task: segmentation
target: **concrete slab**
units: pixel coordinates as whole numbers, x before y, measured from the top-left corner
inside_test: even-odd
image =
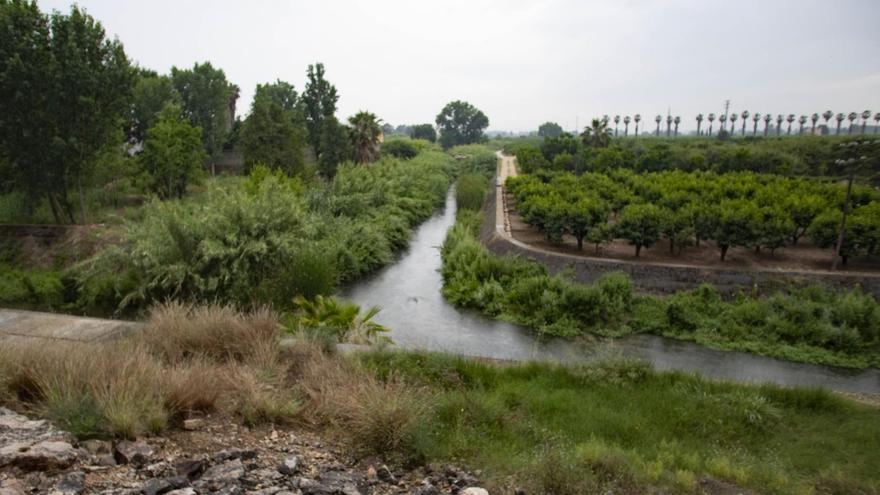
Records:
[[[5,341],[39,339],[50,341],[92,342],[108,340],[122,337],[141,328],[143,324],[138,322],[134,322],[83,317],[59,314],[7,309],[0,308],[0,343]]]

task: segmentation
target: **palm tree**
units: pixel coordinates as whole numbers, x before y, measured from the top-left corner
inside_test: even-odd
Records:
[[[639,127],[639,123],[641,119],[641,115],[639,114],[635,114],[634,118],[635,126],[635,130],[634,134],[637,138],[639,136],[638,127]]]
[[[735,124],[739,114],[733,113],[730,115],[731,129],[731,136],[733,136],[735,132]]]
[[[681,117],[680,116],[676,116],[673,121],[674,123],[674,133],[675,137],[678,137],[678,128],[681,121]]]
[[[825,122],[826,128],[828,128],[828,124],[830,119],[834,116],[834,113],[830,110],[825,110],[827,111],[823,112],[822,116]],[[830,134],[830,129],[829,132]]]
[[[816,126],[817,122],[819,118],[819,114],[817,113],[813,113],[810,118],[811,118],[812,125],[811,132],[813,134],[815,134]]]
[[[789,114],[786,119],[788,123],[787,135],[790,135],[791,131],[792,124],[795,120],[795,115],[793,114]]]
[[[726,128],[727,114],[723,114],[718,117],[719,123],[719,137],[722,133],[722,132],[726,131],[725,126]]]
[[[861,116],[863,120],[861,134],[866,134],[866,127],[868,119],[871,117],[871,112],[870,110],[866,110],[862,112]]]
[[[293,299],[297,309],[297,323],[304,331],[319,332],[331,335],[341,342],[347,342],[361,344],[367,344],[379,342],[386,343],[391,343],[391,339],[383,335],[390,330],[372,320],[380,311],[379,306],[373,306],[363,313],[358,305],[340,301],[333,297],[325,297],[318,294],[313,301],[300,296]]]
[[[666,134],[667,137],[670,137],[671,131],[671,126],[673,119],[671,115],[667,115],[666,121],[667,125],[667,129]]]
[[[621,119],[620,115],[615,115],[613,120],[615,124],[614,132],[614,136],[617,137],[618,135],[618,125]]]
[[[746,130],[747,121],[750,115],[750,111],[745,110],[741,112],[741,116],[743,120],[742,125],[742,136],[745,136]]]
[[[657,116],[656,114],[655,121],[657,126],[655,135],[659,138],[660,124],[662,120],[662,116],[658,114]]]
[[[623,121],[625,125],[625,137],[629,136],[628,135],[628,127],[631,119],[630,118],[628,115],[624,117]]]
[[[377,160],[379,156],[381,129],[380,125],[381,119],[378,119],[375,114],[369,112],[361,111],[349,118],[349,123],[351,124],[350,137],[355,150],[357,163],[368,163]]]
[[[782,114],[778,114],[777,117],[777,136],[781,135],[782,122],[783,122],[785,118]]]
[[[878,131],[880,131],[880,112],[876,112],[873,118],[874,122],[875,120],[875,125],[874,134],[878,134]]]
[[[837,113],[835,117],[836,123],[837,121],[836,130],[836,135],[840,135],[840,129],[842,122],[845,118],[845,115],[842,113]]]
[[[765,128],[764,131],[764,137],[767,137],[768,135],[769,130],[769,126],[773,118],[771,114],[770,115],[769,113],[764,115]]]
[[[592,119],[591,125],[585,128],[581,136],[583,144],[586,146],[601,148],[607,147],[611,141],[612,131],[608,126],[608,122],[604,119]]]
[[[712,136],[712,129],[714,121],[716,117],[717,116],[713,113],[709,113],[708,116],[709,124],[708,135]]]
[[[606,114],[604,114],[601,119],[606,125],[609,123],[610,119],[608,115]]]
[[[761,119],[761,114],[756,112],[752,117],[753,123],[754,123],[753,128],[753,136],[756,136],[758,123]]]
[[[808,121],[808,117],[804,115],[803,115],[798,118],[799,125],[799,135],[803,135],[804,127],[807,121]]]
[[[704,114],[700,113],[696,115],[697,129],[697,136],[701,135],[700,130],[701,124],[703,120],[703,115]]]
[[[847,117],[850,123],[849,128],[848,134],[852,134],[854,129],[854,121],[856,121],[859,115],[855,112],[851,112]]]

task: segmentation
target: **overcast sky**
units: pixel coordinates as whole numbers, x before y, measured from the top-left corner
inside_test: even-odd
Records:
[[[141,65],[167,74],[172,66],[191,67],[195,61],[210,61],[241,87],[240,113],[246,113],[256,84],[283,78],[302,91],[307,64],[321,60],[340,94],[339,115],[344,118],[362,109],[371,111],[391,124],[431,122],[445,103],[457,99],[468,100],[486,113],[494,130],[535,130],[540,123],[552,119],[567,129],[601,114],[641,114],[647,121],[668,109],[683,118],[683,128],[693,128],[696,113],[722,112],[724,99],[730,99],[732,111],[808,114],[818,112],[880,111],[880,0],[622,0],[592,1],[538,0],[342,1],[126,0],[78,0],[83,7],[123,42],[127,55]],[[70,0],[38,0],[43,11],[69,10]]]

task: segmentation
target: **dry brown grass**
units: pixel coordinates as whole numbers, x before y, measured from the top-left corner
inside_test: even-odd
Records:
[[[296,420],[340,431],[359,450],[370,453],[408,452],[415,429],[428,411],[428,402],[420,391],[397,380],[382,381],[357,366],[356,361],[326,351],[322,343],[301,339],[283,347],[279,343],[278,316],[264,308],[245,313],[223,305],[198,307],[177,303],[168,303],[154,308],[144,332],[128,340],[99,345],[79,344],[26,344],[0,348],[0,403],[43,414],[80,437],[105,436],[133,437],[162,430],[179,418],[208,411],[235,416],[248,425],[262,422],[283,423]]]
[[[245,362],[252,359],[256,353],[277,352],[278,331],[280,326],[278,315],[267,308],[258,308],[250,312],[242,312],[230,306],[212,305],[199,306],[178,302],[167,302],[153,308],[150,313],[148,324],[139,337],[155,354],[172,363],[188,360],[195,356],[208,358],[219,362],[230,361]]]
[[[355,449],[367,454],[386,456],[397,454],[407,457],[413,453],[412,441],[416,430],[426,417],[430,409],[430,400],[426,394],[408,384],[396,379],[381,381],[372,374],[361,369],[351,361],[340,356],[321,353],[316,344],[303,344],[293,351],[299,353],[298,383],[308,401],[301,415],[313,423],[331,426],[343,433],[343,437]]]
[[[263,308],[244,313],[227,306],[195,307],[174,302],[155,307],[144,332],[129,340],[103,344],[47,343],[25,342],[0,348],[0,402],[22,410],[28,410],[50,418],[80,437],[105,436],[132,437],[161,430],[176,418],[185,417],[195,412],[212,411],[239,415],[246,423],[287,421],[295,415],[298,405],[288,373],[288,364],[279,356],[277,315]]]

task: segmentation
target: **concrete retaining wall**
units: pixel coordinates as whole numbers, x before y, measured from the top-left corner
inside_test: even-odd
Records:
[[[793,285],[818,283],[841,288],[852,288],[858,286],[880,299],[880,275],[780,270],[767,270],[761,271],[659,264],[647,264],[616,260],[576,256],[545,251],[528,245],[510,237],[504,230],[502,213],[498,211],[500,207],[496,202],[501,192],[501,187],[497,185],[490,192],[483,209],[484,217],[479,240],[492,252],[499,255],[515,255],[536,260],[544,265],[552,275],[566,269],[572,269],[575,280],[582,283],[591,283],[607,272],[620,271],[628,274],[639,291],[653,293],[671,293],[679,290],[695,288],[703,283],[710,283],[723,293],[756,287],[763,292],[771,291]]]

